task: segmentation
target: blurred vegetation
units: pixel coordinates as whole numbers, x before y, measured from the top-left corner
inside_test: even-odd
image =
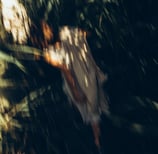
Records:
[[[2,20],[2,13],[0,9],[0,59],[7,62],[5,74],[1,75],[1,82],[0,82],[1,94],[11,103],[11,107],[3,113],[9,114],[22,125],[22,128],[16,128],[10,132],[2,130],[2,146],[5,152],[3,153],[11,152],[14,146],[15,151],[23,151],[27,154],[41,153],[60,154],[92,154],[97,153],[93,140],[92,133],[90,127],[83,124],[80,115],[74,108],[69,106],[68,101],[62,90],[61,76],[58,70],[49,66],[42,61],[35,61],[22,59],[18,60],[16,52],[30,53],[30,51],[40,53],[42,45],[43,37],[41,21],[46,21],[49,26],[53,28],[54,42],[58,39],[58,28],[63,25],[77,26],[87,31],[88,37],[88,42],[95,60],[104,73],[108,73],[109,79],[104,87],[109,96],[110,102],[110,109],[111,115],[102,117],[102,134],[101,138],[104,152],[111,154],[116,153],[121,154],[126,153],[131,154],[135,153],[148,154],[153,154],[158,152],[157,148],[158,130],[158,67],[158,46],[157,42],[158,30],[158,2],[153,0],[136,1],[124,0],[29,0],[25,1],[21,0],[31,20],[30,28],[31,30],[26,45],[14,44],[10,33],[6,32]],[[24,112],[16,114],[12,114],[16,107],[23,105]],[[31,41],[31,37],[37,38],[37,43]],[[30,115],[26,114],[28,105],[30,110]],[[6,81],[11,81],[7,84],[1,84]]]

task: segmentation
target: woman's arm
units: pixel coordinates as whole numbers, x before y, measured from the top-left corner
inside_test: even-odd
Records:
[[[86,96],[84,95],[82,91],[81,92],[77,86],[77,83],[74,78],[71,72],[65,64],[60,61],[60,59],[58,59],[58,58],[54,53],[54,58],[52,53],[52,56],[50,52],[45,52],[44,54],[44,58],[46,61],[48,63],[54,67],[59,68],[62,73],[63,73],[68,84],[70,88],[72,94],[74,98],[77,102],[81,102],[81,103],[85,101],[86,100]],[[56,47],[54,48],[59,49],[59,44],[56,44]]]

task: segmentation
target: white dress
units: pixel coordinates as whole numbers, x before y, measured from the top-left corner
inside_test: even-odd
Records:
[[[104,82],[107,78],[101,71],[97,66],[94,61],[87,43],[85,33],[79,29],[77,28],[69,27],[65,26],[60,29],[60,33],[61,47],[60,51],[56,51],[52,46],[48,49],[53,58],[56,60],[58,59],[62,64],[66,65],[67,68],[71,73],[77,85],[77,91],[82,94],[84,94],[87,98],[85,102],[80,102],[76,101],[72,93],[69,85],[66,79],[64,74],[62,74],[64,83],[63,87],[66,94],[71,102],[76,106],[80,113],[84,122],[89,123],[91,123],[99,121],[101,113],[104,112],[108,112],[108,108],[107,97],[104,92],[102,88],[102,86]]]

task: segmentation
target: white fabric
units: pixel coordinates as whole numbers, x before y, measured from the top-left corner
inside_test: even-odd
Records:
[[[71,72],[74,79],[77,85],[77,89],[79,93],[83,93],[86,97],[87,98],[86,102],[80,102],[76,101],[72,93],[70,87],[64,75],[63,73],[64,84],[63,88],[70,101],[77,107],[82,117],[83,121],[87,123],[91,123],[99,121],[101,112],[106,112],[108,111],[108,107],[107,100],[105,97],[102,87],[103,82],[106,80],[106,77],[97,66],[94,61],[87,43],[84,33],[82,32],[78,29],[65,26],[65,27],[61,28],[60,31],[61,46],[61,50],[57,52],[53,49],[51,50],[52,58],[57,59],[67,66],[67,68]]]

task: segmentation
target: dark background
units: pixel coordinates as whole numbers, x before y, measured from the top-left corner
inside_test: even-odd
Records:
[[[32,21],[37,25],[42,18],[53,27],[54,37],[54,41],[57,39],[58,29],[62,25],[77,26],[87,31],[88,35],[87,39],[92,53],[95,60],[98,65],[104,73],[108,74],[108,81],[105,83],[104,88],[109,97],[109,103],[111,116],[102,115],[101,126],[101,143],[103,153],[110,154],[158,154],[158,132],[158,99],[158,42],[158,2],[154,0],[132,1],[128,0],[114,0],[108,1],[104,0],[62,0],[58,4],[55,0],[50,11],[47,8],[49,0],[47,0],[38,5],[38,1],[24,2]],[[46,90],[44,94],[40,95],[37,90],[37,99],[30,101],[31,119],[18,119],[24,126],[22,131],[17,130],[16,133],[20,140],[16,140],[7,134],[4,134],[6,141],[4,141],[4,148],[7,140],[9,145],[14,144],[15,149],[20,149],[26,153],[35,154],[97,154],[98,152],[95,146],[91,127],[83,123],[79,113],[74,107],[69,105],[68,101],[62,89],[62,80],[59,70],[50,66],[43,61],[35,62],[22,60],[29,73],[27,76],[12,66],[11,65],[6,77],[19,81],[24,79],[28,82],[28,87],[18,88],[11,90],[7,90],[8,95],[13,99],[18,100],[27,95],[30,91],[38,89],[42,87]],[[27,9],[31,6],[32,9]]]

